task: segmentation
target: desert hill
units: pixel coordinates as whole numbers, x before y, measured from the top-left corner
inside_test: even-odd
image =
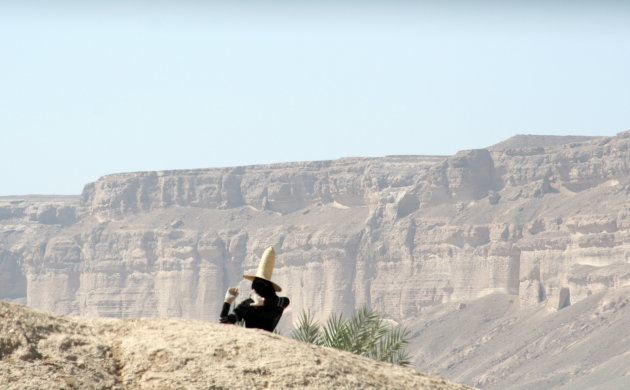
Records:
[[[601,377],[623,382],[630,374],[627,364],[617,370],[602,368],[624,363],[627,356],[602,341],[600,331],[582,333],[569,325],[579,320],[586,329],[601,329],[626,316],[628,305],[618,308],[610,319],[601,322],[598,299],[609,294],[627,299],[630,269],[630,131],[611,137],[518,136],[487,149],[465,150],[451,156],[392,156],[207,169],[111,174],[85,186],[82,195],[61,197],[49,196],[0,197],[0,298],[61,314],[96,317],[180,317],[215,322],[226,288],[237,283],[244,292],[249,288],[240,275],[254,271],[263,249],[273,244],[278,255],[273,278],[293,302],[279,325],[287,333],[298,313],[308,308],[320,319],[367,305],[413,331],[413,361],[418,370],[489,390],[517,387],[522,389],[555,388],[588,389]],[[546,343],[543,335],[527,333],[529,329],[564,329],[560,344]],[[630,326],[614,330],[620,346],[630,335]],[[552,353],[565,358],[545,369],[546,356]],[[495,360],[486,358],[492,346],[501,355]],[[586,346],[576,351],[569,348],[573,342]],[[518,340],[531,340],[535,347],[526,347]]]
[[[462,390],[470,388],[419,373],[411,369],[375,361],[344,352],[303,343],[263,331],[191,320],[162,318],[118,319],[76,318],[50,314],[15,304],[0,302],[0,386],[3,390],[34,389],[42,390],[73,389],[89,390],[194,389],[375,389]]]

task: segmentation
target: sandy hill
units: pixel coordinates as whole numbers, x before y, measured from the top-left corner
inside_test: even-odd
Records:
[[[268,332],[193,320],[159,318],[117,319],[77,318],[50,314],[20,305],[0,301],[0,387],[4,390],[31,389],[45,390],[72,389],[139,389],[286,389],[416,389],[452,390],[469,388],[416,372],[411,369],[375,361],[348,353],[299,342]]]

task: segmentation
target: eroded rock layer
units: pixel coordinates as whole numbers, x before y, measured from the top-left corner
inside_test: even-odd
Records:
[[[514,297],[522,310],[543,306],[555,312],[603,291],[619,289],[630,285],[630,147],[630,131],[613,137],[562,137],[520,136],[487,149],[463,151],[453,156],[397,156],[183,171],[143,172],[108,175],[86,186],[81,197],[0,198],[0,281],[0,298],[14,300],[39,308],[65,314],[116,317],[168,316],[215,320],[226,288],[237,283],[246,291],[241,274],[254,271],[263,248],[273,244],[278,254],[274,279],[293,301],[280,326],[286,329],[305,307],[322,319],[332,312],[348,312],[367,303],[401,324],[411,322],[435,306],[474,300],[495,293]]]

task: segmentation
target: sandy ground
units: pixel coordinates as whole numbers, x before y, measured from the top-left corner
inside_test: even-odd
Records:
[[[0,389],[8,390],[108,389],[112,390],[133,389],[169,390],[184,389],[382,389],[451,390],[469,388],[435,377],[431,377],[409,368],[378,362],[348,353],[299,342],[267,332],[192,320],[159,318],[127,319],[79,318],[53,315],[15,304],[0,302]]]

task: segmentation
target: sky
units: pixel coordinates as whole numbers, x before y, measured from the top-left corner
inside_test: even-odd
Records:
[[[315,1],[192,1],[0,0],[0,196],[36,194],[80,194],[84,185],[106,174],[139,171],[206,168],[297,161],[325,160],[356,156],[417,155],[449,155],[461,150],[487,147],[517,134],[612,136],[630,128],[630,1],[492,1],[319,0]]]

